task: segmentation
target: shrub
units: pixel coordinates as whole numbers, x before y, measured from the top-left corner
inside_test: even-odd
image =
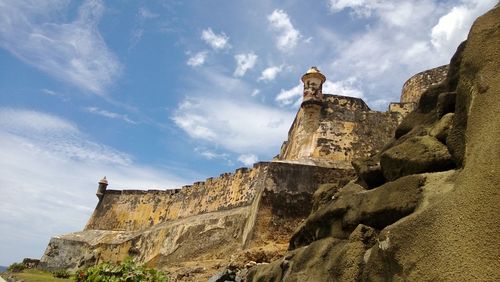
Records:
[[[7,270],[11,272],[20,272],[24,270],[26,268],[24,264],[22,263],[14,263],[10,265]]]
[[[154,269],[148,268],[142,265],[137,265],[130,258],[126,258],[125,261],[118,265],[103,263],[89,268],[84,271],[79,272],[76,276],[76,281],[83,282],[83,281],[102,282],[119,282],[123,281],[128,282],[139,282],[143,281],[150,282],[163,282],[167,280],[163,273]]]
[[[55,278],[61,278],[65,279],[70,278],[71,274],[67,271],[63,269],[55,271],[52,272],[52,273]]]

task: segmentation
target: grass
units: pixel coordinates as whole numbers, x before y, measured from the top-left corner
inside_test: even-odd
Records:
[[[51,272],[44,271],[36,269],[27,269],[22,272],[14,273],[11,274],[16,278],[28,282],[57,282],[72,281],[72,279],[67,279],[55,278]]]

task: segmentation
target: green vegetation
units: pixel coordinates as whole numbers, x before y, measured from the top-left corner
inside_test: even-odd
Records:
[[[7,270],[10,272],[20,272],[24,270],[25,269],[25,265],[22,263],[14,263],[10,265]]]
[[[67,279],[71,277],[71,273],[70,273],[67,271],[63,269],[55,271],[52,272],[53,276],[53,277]]]
[[[71,279],[67,279],[57,278],[53,276],[53,273],[37,269],[25,269],[24,271],[20,272],[12,273],[13,276],[18,280],[20,280],[28,282],[66,282],[71,281]]]
[[[147,268],[144,266],[135,264],[129,257],[125,261],[118,265],[103,263],[89,268],[84,271],[82,271],[77,274],[76,281],[107,282],[139,282],[143,281],[150,282],[160,282],[167,281],[166,276],[161,272],[154,269]]]
[[[166,282],[167,280],[166,276],[162,272],[134,263],[131,258],[127,258],[125,261],[118,265],[103,263],[78,272],[73,275],[66,270],[59,270],[51,272],[38,269],[28,269],[21,263],[15,263],[9,266],[8,270],[15,279],[30,282],[62,282],[67,281],[90,282]]]

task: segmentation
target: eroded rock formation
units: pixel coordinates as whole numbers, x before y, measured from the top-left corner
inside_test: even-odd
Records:
[[[318,192],[331,198],[316,197],[313,211],[292,237],[287,254],[276,262],[251,268],[247,276],[248,281],[500,281],[500,219],[497,214],[500,201],[500,105],[499,101],[500,81],[500,8],[498,4],[494,9],[476,20],[466,41],[460,45],[450,63],[448,75],[442,83],[429,87],[422,95],[415,110],[406,117],[395,132],[395,138],[382,151],[366,160],[355,161],[358,179],[341,188],[322,186]]]

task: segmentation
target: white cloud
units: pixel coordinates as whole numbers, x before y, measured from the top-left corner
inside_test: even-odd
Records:
[[[384,99],[378,99],[374,100],[370,100],[369,103],[370,104],[369,106],[374,108],[377,109],[384,110],[384,111],[388,109],[389,104],[391,101],[392,100]]]
[[[259,94],[260,92],[260,90],[258,89],[254,89],[251,94],[252,98],[253,97]]]
[[[229,43],[229,38],[223,31],[219,34],[214,33],[212,29],[210,28],[209,28],[202,31],[201,39],[214,49],[216,50],[220,50],[227,49],[231,47]]]
[[[466,39],[470,26],[474,20],[488,9],[494,6],[497,1],[493,0],[472,0],[468,1],[464,1],[459,5],[455,6],[446,14],[439,18],[438,23],[431,29],[431,43],[439,51],[443,50],[447,52],[451,52],[454,51],[460,42]]]
[[[139,17],[143,19],[151,19],[159,17],[159,15],[155,13],[154,13],[147,8],[145,7],[140,7],[138,13]]]
[[[362,90],[357,87],[357,80],[355,77],[351,77],[345,80],[332,82],[330,81],[326,81],[323,86],[323,93],[327,94],[331,94],[345,96],[360,98],[364,97]]]
[[[226,99],[222,100],[215,97],[206,98],[198,97],[195,101],[190,101],[188,108],[185,104],[179,107],[173,117],[174,122],[191,137],[203,141],[207,141],[211,144],[219,146],[229,151],[242,154],[249,151],[270,154],[275,153],[281,143],[286,138],[286,134],[293,119],[293,114],[267,106],[249,102],[232,100]]]
[[[129,47],[129,49],[133,48],[142,38],[144,34],[144,29],[142,28],[135,28],[131,31],[130,36],[131,47]]]
[[[274,80],[281,71],[282,71],[283,67],[284,66],[272,66],[263,70],[260,77],[257,79],[259,80],[268,81],[266,82]]]
[[[252,53],[248,53],[246,54],[238,54],[234,56],[235,59],[237,64],[236,68],[234,72],[234,76],[239,77],[240,77],[244,76],[246,72],[254,67],[256,63],[258,57],[256,54]]]
[[[187,64],[188,65],[194,67],[200,66],[204,64],[206,60],[208,53],[207,51],[202,51],[197,53],[188,59]]]
[[[208,149],[204,148],[196,147],[193,151],[198,154],[204,158],[209,160],[213,160],[217,159],[222,160],[228,165],[233,165],[232,160],[231,162],[229,154],[223,153],[219,153],[213,150]]]
[[[238,157],[238,161],[242,163],[246,166],[251,166],[258,161],[258,157],[256,155],[252,154],[243,154]]]
[[[47,89],[43,88],[45,89],[40,90],[45,94],[51,96],[57,96],[58,94],[54,91]]]
[[[373,9],[380,5],[380,4],[383,1],[375,0],[331,0],[327,3],[329,3],[329,7],[332,12],[338,12],[348,8],[352,10],[353,14],[364,17],[369,17],[371,14]]]
[[[465,38],[474,18],[493,6],[495,1],[489,0],[481,1],[475,0],[461,1],[457,4],[452,2],[438,3],[432,0],[410,1],[390,1],[386,0],[368,1],[330,1],[331,12],[337,12],[347,8],[353,11],[355,16],[370,17],[370,22],[364,30],[347,39],[337,38],[333,45],[336,53],[332,58],[332,62],[324,71],[334,73],[337,80],[344,81],[350,77],[357,77],[355,88],[362,91],[365,99],[369,101],[397,101],[401,87],[408,78],[418,72],[444,64],[448,63],[460,42]],[[386,106],[376,108],[384,111]]]
[[[276,47],[281,51],[290,51],[295,48],[301,36],[299,31],[293,26],[287,13],[282,10],[274,10],[273,13],[268,16],[268,20],[272,29],[279,33],[278,34],[276,40]]]
[[[55,135],[59,133],[64,133],[73,134],[78,131],[75,125],[70,122],[48,114],[42,114],[38,112],[29,110],[21,110],[6,108],[0,108],[0,129],[8,131],[13,133],[30,135],[31,134],[51,134]]]
[[[395,26],[405,26],[414,24],[417,21],[425,18],[432,14],[436,8],[436,3],[431,0],[409,1],[376,0],[330,0],[329,3],[330,11],[335,13],[346,9],[350,10],[352,15],[364,18],[373,17],[377,17],[387,24]]]
[[[122,120],[128,123],[133,124],[137,124],[137,122],[131,119],[126,115],[116,113],[94,107],[87,107],[85,110],[90,113],[106,117],[111,119],[115,119]]]
[[[281,106],[300,103],[302,99],[303,91],[303,85],[304,84],[300,83],[298,85],[292,88],[286,90],[282,89],[275,99]]]
[[[214,141],[218,135],[214,131],[210,129],[210,120],[201,115],[197,114],[193,114],[189,116],[183,114],[184,112],[176,114],[173,118],[173,121],[187,133],[191,137],[197,139],[201,139],[210,141]],[[183,107],[187,110],[192,110],[191,106],[190,108]]]
[[[426,53],[431,52],[429,43],[425,41],[417,41],[408,46],[408,48],[402,55],[402,60],[406,62],[410,62],[418,60],[418,58],[422,58]]]
[[[98,180],[105,175],[110,182],[110,189],[150,189],[155,188],[162,189],[179,187],[188,182],[168,172],[155,169],[135,163],[132,157],[111,147],[93,141],[73,123],[57,116],[40,112],[20,109],[0,108],[0,192],[2,196],[0,224],[3,233],[0,239],[0,252],[7,258],[40,257],[43,252],[50,237],[59,234],[82,230],[96,203],[95,192]],[[19,245],[19,241],[26,242]]]
[[[115,55],[108,48],[98,30],[98,24],[104,10],[103,4],[96,0],[89,0],[80,6],[77,17],[73,22],[61,23],[55,21],[55,13],[66,7],[68,1],[12,1],[8,4],[4,4],[0,10],[0,46],[6,49],[23,61],[59,79],[70,83],[84,90],[98,94],[104,94],[106,88],[112,84],[120,74],[122,67]]]
[[[177,110],[170,115],[176,125],[195,141],[197,147],[216,147],[224,153],[230,152],[240,154],[252,153],[260,156],[264,155],[270,158],[276,154],[281,144],[286,138],[289,127],[293,120],[295,113],[263,104],[249,95],[256,89],[244,81],[221,73],[214,69],[201,69],[194,81],[186,91],[189,95],[179,104]],[[206,89],[213,89],[211,92]]]
[[[213,159],[219,157],[219,154],[216,153],[212,151],[208,150],[203,150],[198,153],[207,159]]]

